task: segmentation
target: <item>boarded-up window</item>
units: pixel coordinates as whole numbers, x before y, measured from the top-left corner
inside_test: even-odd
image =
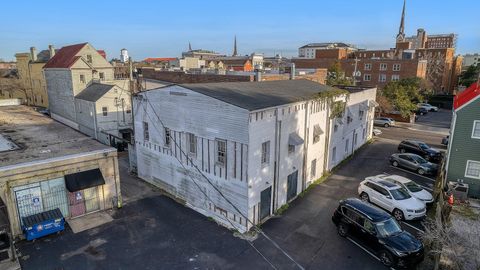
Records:
[[[263,164],[267,164],[269,163],[270,151],[270,141],[268,141],[263,143],[262,144],[262,150],[261,163]]]
[[[149,133],[148,124],[147,122],[143,122],[143,130],[144,140],[147,141],[149,140]]]

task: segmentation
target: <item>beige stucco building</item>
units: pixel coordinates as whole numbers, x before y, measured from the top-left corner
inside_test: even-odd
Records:
[[[22,237],[22,218],[31,215],[58,208],[69,223],[76,221],[82,221],[84,217],[88,219],[92,213],[99,213],[103,210],[121,206],[122,201],[121,197],[117,155],[116,149],[104,145],[66,126],[36,112],[31,108],[21,105],[14,106],[0,106],[0,152],[2,157],[0,161],[0,197],[7,207],[10,229],[14,237]]]
[[[48,50],[42,50],[38,54],[35,47],[31,47],[29,53],[18,53],[15,55],[17,63],[18,76],[23,90],[10,91],[13,94],[8,97],[15,98],[21,98],[25,104],[48,108],[48,99],[45,78],[43,72],[43,67],[55,53],[55,48],[50,44]]]

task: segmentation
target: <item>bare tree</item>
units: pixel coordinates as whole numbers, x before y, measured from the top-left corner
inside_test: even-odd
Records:
[[[28,105],[30,105],[30,102],[28,92],[28,88],[26,88],[23,84],[20,79],[16,78],[0,77],[0,91],[4,93],[9,93],[9,96],[14,97],[16,93],[21,93],[27,104]]]

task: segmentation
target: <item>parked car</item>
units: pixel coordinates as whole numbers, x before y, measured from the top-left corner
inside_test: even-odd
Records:
[[[429,161],[436,162],[440,162],[443,156],[441,152],[431,147],[425,143],[421,141],[413,140],[404,140],[399,144],[398,149],[401,153],[413,153],[421,156],[427,160]]]
[[[414,171],[421,175],[430,174],[428,175],[436,176],[438,168],[438,165],[430,162],[415,154],[409,153],[403,153],[399,154],[392,154],[389,159],[390,163],[395,167],[400,167],[405,168],[409,170]]]
[[[395,120],[391,118],[384,117],[374,118],[374,125],[386,127],[395,126]]]
[[[403,230],[396,220],[391,217],[388,213],[372,205],[355,198],[351,198],[340,201],[339,205],[332,216],[332,220],[337,227],[338,234],[343,237],[351,236],[360,241],[360,244],[377,255],[385,266],[390,267],[397,267],[412,268],[424,259],[424,248],[422,243],[411,234]]]
[[[363,201],[372,203],[392,214],[397,220],[409,220],[420,219],[424,217],[426,213],[426,204],[422,201],[410,195],[406,189],[386,180],[374,176],[365,178],[365,180],[361,182],[358,188],[358,193]]]
[[[372,131],[374,136],[378,136],[382,134],[382,131],[379,129],[373,129],[373,131]]]
[[[438,111],[438,107],[430,105],[431,104],[425,103],[419,103],[418,102],[417,107],[421,108],[425,108],[427,111],[436,112]]]
[[[416,115],[424,115],[428,114],[428,109],[427,109],[423,107],[420,107],[418,108],[414,111]]]
[[[424,189],[413,181],[407,178],[397,175],[380,174],[380,175],[375,176],[376,178],[380,178],[398,185],[408,191],[410,195],[422,201],[427,204],[429,204],[433,203],[433,198],[432,194]]]
[[[443,136],[441,143],[441,144],[446,145],[448,145],[449,141],[449,135],[448,135],[444,137]]]

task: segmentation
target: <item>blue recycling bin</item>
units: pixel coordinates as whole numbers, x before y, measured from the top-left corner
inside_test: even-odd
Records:
[[[26,239],[29,241],[51,234],[61,231],[65,230],[65,220],[59,208],[54,209],[22,218],[23,225],[23,229]]]

